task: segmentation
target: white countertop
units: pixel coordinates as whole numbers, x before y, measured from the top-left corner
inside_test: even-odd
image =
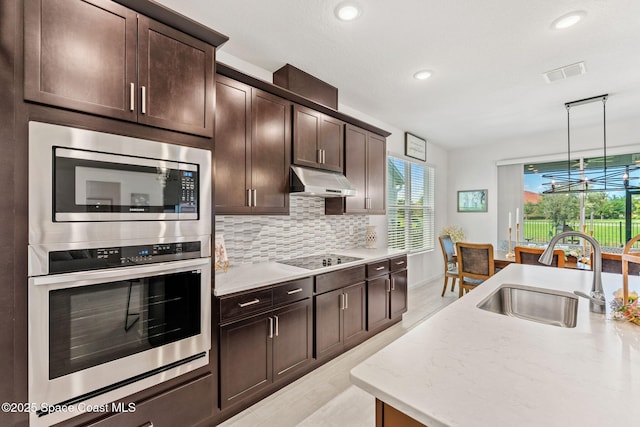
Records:
[[[231,265],[226,272],[219,271],[215,273],[214,296],[221,296],[262,287],[278,283],[316,275],[344,268],[402,255],[407,252],[393,249],[370,249],[359,248],[355,249],[340,249],[328,251],[332,253],[362,258],[361,260],[347,263],[339,264],[319,269],[312,270],[295,267],[275,262],[269,262],[250,264]]]
[[[376,397],[430,427],[447,426],[537,426],[636,426],[640,396],[640,327],[627,322],[611,320],[609,315],[590,314],[588,300],[579,298],[577,326],[573,328],[562,328],[506,316],[479,309],[475,306],[502,284],[511,283],[565,291],[581,290],[589,293],[593,272],[535,266],[512,264],[465,296],[442,310],[350,371],[352,382]],[[614,291],[622,287],[622,275],[603,273],[603,284],[608,304]],[[630,288],[640,292],[640,277],[631,277]]]

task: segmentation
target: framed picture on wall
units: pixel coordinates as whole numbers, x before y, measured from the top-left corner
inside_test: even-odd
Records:
[[[487,212],[487,203],[488,189],[482,190],[474,190],[458,191],[457,204],[457,212]]]
[[[411,157],[424,161],[426,161],[426,140],[418,137],[405,131],[405,155]]]

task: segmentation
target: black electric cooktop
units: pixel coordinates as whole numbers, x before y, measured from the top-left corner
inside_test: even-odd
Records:
[[[330,266],[361,260],[363,258],[334,254],[322,254],[318,255],[314,255],[286,260],[281,260],[277,262],[288,265],[311,270],[318,269]]]

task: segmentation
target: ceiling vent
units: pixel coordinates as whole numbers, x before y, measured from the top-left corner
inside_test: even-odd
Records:
[[[559,80],[563,80],[572,77],[584,74],[586,73],[586,67],[584,61],[569,65],[545,72],[543,75],[547,83],[551,83]]]

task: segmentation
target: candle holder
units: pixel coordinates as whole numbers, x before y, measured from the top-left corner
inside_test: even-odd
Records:
[[[510,226],[508,229],[509,234],[508,245],[508,252],[506,255],[507,258],[514,258],[515,256],[515,255],[512,250],[512,239],[511,241],[512,233],[512,229]]]
[[[517,247],[519,240],[519,223],[516,223],[516,229],[515,240],[515,244]]]

